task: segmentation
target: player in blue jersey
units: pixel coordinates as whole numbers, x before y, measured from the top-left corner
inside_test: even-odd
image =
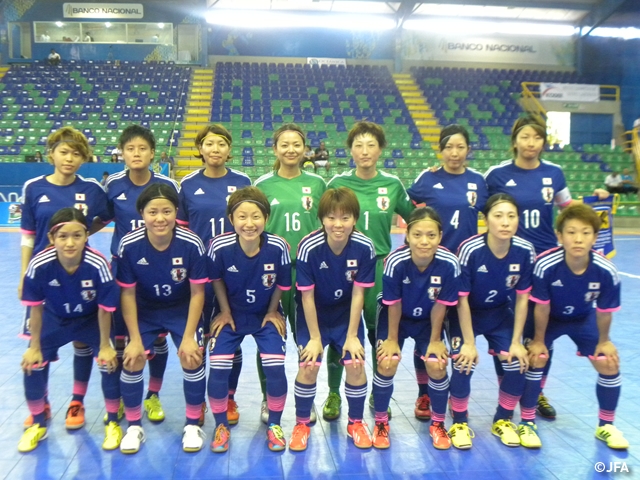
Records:
[[[119,139],[118,147],[121,151],[127,169],[111,175],[107,179],[105,187],[108,199],[110,216],[116,222],[111,244],[112,266],[115,276],[117,276],[117,251],[121,240],[125,234],[144,225],[141,214],[136,208],[136,201],[142,191],[149,185],[155,183],[164,183],[179,191],[178,183],[163,175],[153,172],[149,168],[155,154],[156,142],[153,133],[148,129],[138,125],[130,125],[124,129]],[[165,335],[161,335],[154,344],[154,356],[149,359],[149,386],[144,403],[144,409],[150,421],[159,422],[164,420],[164,413],[159,396],[167,363],[169,350]],[[126,328],[120,308],[114,315],[114,331],[118,353],[122,358]]]
[[[594,435],[613,449],[627,449],[629,444],[613,423],[621,386],[621,379],[618,353],[609,336],[613,312],[620,309],[620,280],[615,266],[607,259],[593,250],[601,222],[599,215],[589,206],[578,204],[565,209],[557,218],[556,229],[561,246],[540,255],[535,264],[531,299],[535,304],[535,334],[528,346],[532,367],[540,371],[548,356],[548,347],[559,337],[567,334],[577,347],[578,355],[588,357],[598,373],[596,392],[599,408],[599,424]],[[537,391],[528,398],[523,398],[521,409],[533,411],[536,407]]]
[[[232,193],[251,184],[250,178],[242,172],[224,166],[231,158],[232,136],[226,128],[218,124],[213,124],[204,127],[198,132],[194,141],[199,153],[197,157],[202,160],[205,167],[182,178],[180,196],[181,206],[178,217],[178,221],[189,228],[200,237],[207,248],[214,236],[232,231],[232,226],[226,215],[227,202]],[[233,367],[229,379],[229,397],[227,413],[230,424],[236,424],[239,420],[238,406],[234,399],[242,366],[242,351],[240,346],[234,357]],[[213,307],[213,286],[209,282],[205,288],[205,296],[204,317],[206,322],[210,321]]]
[[[147,355],[153,354],[154,342],[160,333],[169,332],[177,348],[183,371],[183,386],[186,404],[186,423],[182,437],[183,450],[187,452],[199,451],[204,443],[205,435],[198,425],[204,400],[206,385],[202,337],[203,333],[202,310],[204,302],[204,285],[208,280],[206,253],[201,240],[192,231],[175,225],[179,199],[175,187],[162,183],[154,183],[144,189],[135,203],[146,225],[125,235],[118,250],[117,282],[122,287],[121,308],[127,326],[129,341],[124,351],[121,381],[121,391],[129,426],[120,446],[122,453],[136,453],[146,438],[141,423],[143,388],[143,370]]]
[[[346,367],[345,393],[349,406],[347,431],[357,448],[371,448],[372,440],[367,425],[362,420],[367,391],[367,382],[365,370],[364,331],[362,316],[365,289],[374,286],[376,259],[374,246],[371,240],[354,229],[360,213],[359,202],[354,192],[345,187],[325,191],[319,203],[318,216],[324,227],[305,237],[298,246],[297,307],[297,339],[300,366],[295,384],[296,422],[289,445],[290,450],[301,451],[306,449],[310,433],[309,422],[316,391],[316,381],[324,349],[328,344],[341,353],[342,362]]]
[[[23,187],[21,230],[22,235],[21,272],[19,291],[20,295],[25,271],[32,256],[43,250],[48,244],[47,234],[49,221],[56,211],[65,207],[74,207],[84,212],[87,222],[87,227],[90,234],[100,230],[109,219],[106,194],[97,180],[84,178],[76,174],[81,165],[91,157],[90,146],[85,136],[80,132],[70,127],[64,127],[51,134],[47,140],[48,157],[54,168],[52,175],[43,175],[27,181]],[[71,429],[79,429],[85,425],[85,415],[83,402],[92,369],[94,352],[86,345],[74,341],[74,383],[72,400],[67,411],[66,428]],[[28,324],[29,310],[28,307],[22,326],[22,335],[29,338]],[[46,413],[50,419],[50,410],[48,402],[45,397]],[[32,425],[32,418],[28,417],[24,423],[25,427]]]
[[[488,340],[490,354],[498,357],[504,370],[504,376],[500,384],[498,409],[494,417],[493,433],[501,438],[502,442],[509,446],[539,447],[540,443],[534,429],[523,411],[523,421],[518,428],[511,421],[513,411],[525,390],[525,371],[528,365],[528,354],[522,343],[522,336],[527,314],[527,309],[535,252],[532,244],[515,236],[518,225],[518,207],[512,196],[502,193],[491,196],[487,201],[484,212],[487,225],[487,233],[471,237],[461,244],[458,252],[462,273],[461,295],[458,310],[470,311],[474,336],[483,335]],[[454,422],[449,432],[453,445],[462,449],[471,448],[473,434],[467,426],[471,376],[453,365],[450,387],[451,409]],[[451,355],[455,360],[464,342],[459,317],[456,311],[451,311],[449,317],[448,336],[451,347]]]
[[[517,235],[533,244],[538,255],[547,250],[557,246],[557,239],[553,229],[554,207],[565,208],[573,202],[561,167],[541,158],[547,139],[547,128],[543,120],[532,116],[526,116],[518,119],[513,125],[511,137],[513,160],[507,160],[491,168],[484,174],[490,196],[496,193],[506,193],[513,196],[521,208]],[[542,393],[537,410],[539,414],[547,418],[555,418],[556,412]],[[530,337],[533,324],[531,304],[529,316],[525,330],[525,337]],[[594,194],[605,199],[609,194],[604,189],[595,189]],[[542,385],[543,389],[551,363],[550,358],[543,375]],[[500,379],[502,375],[501,365],[496,362],[496,369]]]
[[[318,175],[304,171],[301,167],[303,161],[306,138],[304,131],[297,125],[289,123],[278,128],[273,134],[273,151],[276,158],[272,171],[258,178],[254,184],[265,194],[270,204],[271,211],[266,230],[280,236],[293,248],[291,252],[291,266],[292,286],[296,280],[296,248],[304,237],[321,226],[317,216],[319,201],[326,188],[324,180]],[[281,301],[285,317],[288,321],[295,341],[296,307],[295,292],[290,290],[283,293]],[[259,358],[257,358],[258,368],[263,396],[261,408],[261,418],[264,424],[268,422],[268,411],[266,399],[266,383]],[[311,412],[311,423],[317,419],[314,407]]]
[[[282,451],[286,445],[280,422],[286,399],[287,387],[284,365],[286,346],[286,324],[280,304],[281,292],[291,288],[291,277],[289,247],[282,238],[265,232],[264,227],[270,215],[269,203],[263,193],[255,187],[247,187],[233,193],[229,199],[227,213],[235,231],[215,237],[209,248],[210,268],[210,277],[213,281],[215,296],[213,319],[210,326],[210,371],[208,383],[209,402],[217,425],[211,448],[215,453],[228,451],[230,437],[227,417],[228,395],[228,381],[235,351],[247,335],[252,335],[257,344],[267,382],[267,398],[269,413],[267,435],[269,450]]]
[[[24,383],[27,402],[33,420],[32,424],[24,433],[17,448],[21,452],[33,451],[47,435],[47,424],[45,401],[49,362],[57,360],[57,349],[72,341],[82,341],[96,352],[99,368],[103,375],[102,387],[109,419],[102,448],[109,450],[117,449],[123,436],[118,421],[119,391],[116,354],[110,340],[111,314],[118,303],[118,291],[105,258],[87,246],[88,233],[85,215],[76,208],[66,207],[53,214],[48,226],[48,238],[52,245],[39,253],[30,261],[23,281],[22,302],[31,307],[31,342],[23,357]]]
[[[439,245],[442,235],[441,219],[432,207],[423,207],[413,211],[408,220],[405,244],[394,251],[385,259],[382,296],[377,325],[377,347],[378,365],[374,375],[373,386],[376,425],[373,436],[373,447],[384,449],[390,447],[387,409],[393,392],[393,378],[400,363],[403,341],[411,336],[415,342],[415,352],[423,361],[429,377],[428,389],[432,410],[430,432],[434,447],[438,449],[448,449],[452,444],[444,425],[449,388],[447,370],[448,352],[443,340],[442,330],[447,307],[457,305],[461,283],[459,262],[455,255]],[[470,371],[477,358],[470,316],[462,311],[460,321],[464,343],[455,361],[456,366],[462,370]]]
[[[417,204],[423,203],[434,208],[443,220],[443,232],[442,245],[454,253],[462,241],[478,233],[478,213],[482,211],[488,196],[487,189],[483,176],[478,172],[465,166],[466,158],[469,152],[469,134],[464,127],[455,124],[444,127],[440,133],[439,146],[442,155],[443,165],[435,171],[425,170],[416,179],[413,184],[407,191],[411,199]]]

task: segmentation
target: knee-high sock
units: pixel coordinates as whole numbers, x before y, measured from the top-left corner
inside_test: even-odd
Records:
[[[162,386],[164,374],[165,373],[168,359],[169,349],[168,343],[165,337],[160,337],[158,341],[162,340],[162,343],[154,344],[154,356],[149,361],[149,373],[150,375],[148,389],[146,397],[148,400],[153,394],[158,395]]]
[[[492,359],[494,364],[494,368],[497,376],[498,382],[498,384],[500,384],[504,376],[504,372],[502,363],[498,357],[493,355]]]
[[[130,371],[123,367],[120,378],[120,388],[121,394],[125,407],[125,414],[129,425],[141,425],[141,419],[142,411],[141,407],[144,388],[143,370],[135,371]]]
[[[210,362],[208,383],[207,387],[210,405],[211,410],[214,416],[217,425],[223,424],[228,428],[227,414],[228,402],[229,376],[232,369],[233,359],[233,354],[229,355],[215,355],[210,356]]]
[[[393,381],[394,375],[386,376],[376,372],[374,375],[372,388],[373,392],[375,416],[375,423],[384,423],[388,422],[388,409],[391,397],[392,397],[394,386]]]
[[[72,400],[76,401],[83,402],[87,389],[93,363],[93,351],[90,347],[76,348],[74,345],[74,359],[73,363],[74,371],[74,375],[73,396]]]
[[[256,352],[256,361],[257,369],[259,377],[260,385],[263,397],[263,401],[267,401],[267,393],[266,378],[259,352]]]
[[[119,369],[111,373],[108,372],[105,366],[100,365],[98,368],[101,373],[101,384],[108,418],[108,422],[114,421],[118,422],[118,411],[120,403],[120,376],[121,374]]]
[[[342,377],[344,369],[343,365],[341,363],[341,353],[338,352],[330,345],[327,350],[327,362],[328,384],[330,392],[339,394],[342,381]]]
[[[280,424],[283,410],[285,405],[287,392],[287,382],[284,365],[285,355],[275,355],[261,354],[262,365],[264,370],[267,382],[267,401],[269,412],[269,417],[268,424]]]
[[[364,412],[364,408],[367,392],[367,385],[366,381],[363,385],[352,385],[346,382],[344,387],[349,409],[348,414],[350,423],[357,421],[362,421]]]
[[[461,372],[459,367],[454,364],[451,377],[449,391],[451,402],[451,407],[453,414],[453,423],[468,423],[468,407],[470,392],[470,386],[471,378],[475,365],[473,368],[471,374],[467,375],[466,372]]]
[[[540,386],[541,392],[545,387],[546,383],[549,371],[550,371],[553,355],[553,344],[548,350],[548,359],[543,369],[543,372],[541,380],[541,388]]]
[[[202,404],[205,400],[206,380],[204,361],[197,369],[187,369],[183,368],[183,385],[186,407],[186,425],[197,425],[202,411]]]
[[[413,359],[416,378],[419,390],[418,396],[428,395],[428,387],[429,377],[427,373],[425,363],[420,356],[420,355],[414,352]]]
[[[237,389],[240,374],[242,369],[243,359],[243,353],[241,348],[238,348],[234,354],[232,369],[229,378],[229,398],[233,399]]]
[[[446,414],[446,409],[449,391],[449,379],[447,375],[441,379],[435,379],[430,376],[428,387],[432,410],[432,422],[444,422]]]
[[[316,393],[316,383],[310,384],[309,385],[300,383],[296,379],[294,387],[295,398],[296,418],[296,423],[306,424],[310,423],[310,416],[313,403]]]
[[[377,341],[376,336],[376,332],[375,328],[374,328],[367,331],[367,337],[371,346],[372,352],[372,368],[374,372],[378,372],[377,371],[378,362],[376,352],[376,343]]]
[[[525,384],[523,393],[520,400],[522,421],[527,422],[535,422],[536,409],[541,388],[540,384],[543,372],[543,368],[530,368],[525,374]]]
[[[599,426],[610,423],[613,423],[616,409],[621,389],[621,377],[620,373],[613,375],[607,375],[599,374],[596,387],[596,391],[599,407]]]
[[[33,419],[34,424],[39,423],[42,427],[46,426],[44,410],[45,404],[46,378],[45,366],[41,367],[33,368],[30,375],[24,374],[24,383],[25,395],[28,407]]]
[[[515,408],[523,394],[525,387],[525,374],[520,374],[520,364],[518,360],[512,360],[511,365],[505,360],[501,361],[504,372],[504,376],[500,384],[499,395],[499,404],[494,417],[494,421],[511,419]]]

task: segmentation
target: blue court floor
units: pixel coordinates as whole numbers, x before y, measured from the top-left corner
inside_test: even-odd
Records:
[[[481,361],[473,377],[470,407],[470,425],[475,432],[473,448],[467,451],[437,451],[431,446],[427,424],[415,419],[412,413],[417,390],[411,358],[412,340],[405,345],[403,362],[396,378],[392,403],[391,448],[385,451],[356,449],[346,435],[346,400],[343,395],[343,415],[331,424],[320,419],[313,428],[308,450],[300,453],[268,451],[264,426],[259,422],[260,394],[254,358],[256,347],[251,337],[243,343],[244,365],[236,398],[241,412],[240,423],[231,429],[231,446],[227,454],[214,454],[207,448],[196,454],[185,454],[180,447],[184,413],[182,375],[173,345],[161,395],[167,419],[158,425],[143,421],[148,440],[137,455],[129,456],[102,450],[104,410],[98,372],[94,369],[86,401],[87,426],[79,431],[67,432],[64,427],[64,419],[72,388],[72,350],[69,345],[60,351],[60,360],[52,366],[49,386],[53,417],[48,437],[35,451],[28,454],[18,454],[17,444],[22,432],[22,423],[28,412],[24,398],[20,362],[26,343],[16,337],[22,313],[17,294],[20,249],[18,233],[0,233],[0,245],[4,245],[0,259],[0,321],[4,335],[0,352],[0,478],[15,479],[226,479],[243,478],[280,479],[332,479],[355,480],[374,478],[388,479],[539,479],[640,478],[640,375],[636,369],[640,359],[640,295],[640,236],[618,237],[615,261],[622,274],[623,309],[613,317],[612,338],[622,358],[623,386],[615,423],[631,443],[629,451],[615,452],[593,437],[598,416],[595,392],[596,374],[588,361],[576,356],[573,344],[565,338],[556,341],[553,365],[545,392],[559,413],[555,421],[538,420],[539,434],[543,443],[542,450],[508,449],[489,431],[498,396],[497,383],[484,339],[478,339]],[[293,384],[297,369],[294,343],[290,339],[287,363],[289,394],[281,426],[289,437],[295,422]],[[328,391],[324,366],[318,382],[317,408],[319,413]],[[110,233],[99,233],[90,241],[95,248],[107,253]],[[605,470],[627,468],[631,473],[596,473],[596,462],[603,462]],[[214,430],[213,417],[209,414],[204,429],[210,441]],[[366,407],[365,420],[373,427],[372,412]],[[400,235],[394,235],[396,245],[402,240]]]

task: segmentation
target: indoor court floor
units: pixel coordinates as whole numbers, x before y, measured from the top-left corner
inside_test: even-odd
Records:
[[[477,341],[481,359],[472,381],[469,426],[476,432],[472,450],[437,451],[432,447],[427,423],[414,419],[413,411],[417,390],[411,357],[414,342],[407,341],[392,400],[391,448],[387,450],[357,450],[346,436],[346,400],[343,394],[343,415],[331,423],[321,419],[321,406],[328,392],[325,366],[321,368],[316,406],[320,418],[313,428],[307,452],[269,452],[266,442],[264,425],[259,420],[260,400],[253,339],[247,338],[243,344],[244,364],[236,399],[241,413],[239,424],[231,428],[230,450],[224,454],[213,454],[208,447],[214,428],[213,416],[208,414],[204,429],[208,437],[205,449],[195,455],[182,452],[181,444],[184,410],[181,373],[173,344],[161,396],[167,419],[159,425],[142,420],[148,439],[138,454],[130,456],[102,450],[104,410],[97,369],[93,371],[86,402],[87,425],[83,429],[68,433],[63,426],[72,387],[72,350],[69,345],[60,351],[60,360],[52,365],[49,387],[53,416],[48,436],[34,452],[22,455],[16,450],[27,412],[19,360],[27,344],[16,337],[23,311],[17,297],[20,250],[18,232],[0,232],[0,245],[4,245],[0,259],[0,322],[4,336],[0,353],[0,478],[15,479],[233,479],[237,478],[358,480],[374,478],[387,479],[539,479],[640,478],[640,373],[632,366],[640,364],[640,294],[640,235],[616,236],[617,255],[614,260],[622,276],[622,310],[614,315],[612,338],[621,356],[623,387],[615,421],[631,444],[629,451],[612,451],[594,437],[598,411],[595,393],[596,374],[588,361],[575,355],[574,345],[565,337],[556,342],[552,368],[545,392],[559,413],[555,421],[538,420],[542,449],[508,448],[490,433],[491,423],[498,396],[497,382],[484,338]],[[289,395],[281,424],[288,438],[295,423],[293,384],[297,369],[295,344],[289,338],[287,368]],[[107,253],[111,233],[101,232],[92,237],[91,245]],[[373,413],[366,406],[364,419],[373,427]],[[397,233],[393,238],[396,245],[403,240]],[[613,473],[626,468],[630,473]],[[603,467],[611,473],[597,473]]]

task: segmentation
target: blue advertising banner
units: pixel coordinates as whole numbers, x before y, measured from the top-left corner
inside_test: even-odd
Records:
[[[613,213],[617,195],[601,200],[596,196],[587,196],[583,197],[584,203],[590,205],[599,215],[602,221],[600,230],[595,244],[594,249],[608,258],[613,258],[616,252],[613,240]]]

